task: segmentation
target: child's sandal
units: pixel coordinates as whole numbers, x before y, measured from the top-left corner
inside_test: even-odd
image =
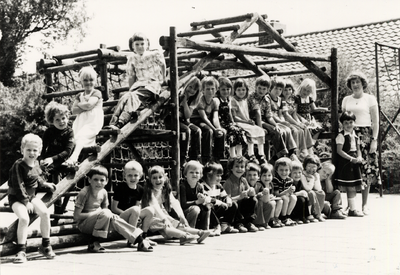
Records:
[[[88,252],[95,253],[105,253],[106,251],[106,249],[99,244],[101,243],[95,242],[88,245]]]
[[[137,251],[148,252],[153,252],[153,248],[150,244],[148,239],[143,239],[143,241],[142,242],[138,244]]]
[[[249,162],[256,163],[254,164],[259,164],[259,163],[256,157],[254,156],[256,155],[251,155],[253,156],[249,156]]]

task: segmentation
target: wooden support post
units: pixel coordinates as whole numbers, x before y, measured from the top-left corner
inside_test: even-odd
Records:
[[[108,79],[107,64],[107,60],[105,59],[101,59],[101,60],[99,63],[99,72],[101,81],[101,85],[105,88],[102,91],[102,96],[104,101],[107,101],[109,97],[108,96],[109,89],[108,88]],[[100,49],[105,49],[106,47],[106,45],[102,44],[100,45]]]
[[[265,75],[266,73],[257,66],[252,60],[248,59],[245,55],[241,54],[235,54],[246,66],[248,68],[254,72],[257,76]]]
[[[45,76],[46,92],[46,94],[50,95],[51,94],[55,91],[53,87],[53,81],[52,74],[50,73],[46,73]],[[47,101],[50,102],[51,100],[51,98],[48,98]]]
[[[172,130],[178,133],[175,137],[171,142],[172,148],[172,157],[175,163],[172,167],[171,173],[172,185],[173,189],[178,192],[178,199],[179,197],[179,191],[180,169],[180,138],[179,115],[179,96],[178,91],[179,87],[178,80],[178,64],[176,42],[177,36],[175,27],[170,27],[170,37],[169,41],[170,57],[170,82],[171,96],[172,110],[171,114],[172,122]]]
[[[211,20],[207,20],[198,22],[194,22],[189,25],[192,27],[196,27],[206,25],[214,25],[227,24],[231,23],[240,22],[247,19],[252,17],[253,15],[253,13],[249,13],[244,15],[232,17],[221,19]]]
[[[338,86],[339,88],[338,79],[338,66],[337,49],[332,47],[331,54],[331,84],[329,85],[331,88],[331,143],[332,145],[336,144],[335,139],[338,133],[339,126],[338,111]],[[336,157],[336,146],[332,146],[332,163],[336,165],[337,158]]]
[[[213,28],[202,30],[186,32],[177,34],[178,37],[182,37],[187,36],[191,37],[191,36],[207,34],[213,34],[226,31],[232,31],[230,30],[236,31],[241,27],[238,25],[233,25],[231,26],[225,26],[221,27]]]

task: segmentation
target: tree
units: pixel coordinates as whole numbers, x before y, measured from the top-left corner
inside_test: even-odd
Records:
[[[26,45],[26,39],[34,33],[39,33],[43,35],[42,43],[48,47],[56,41],[64,40],[74,33],[79,33],[73,37],[84,37],[84,25],[89,19],[86,12],[85,0],[0,0],[0,78],[0,82],[7,86],[13,86],[13,77],[16,69],[20,64],[21,60],[21,56],[25,49]]]

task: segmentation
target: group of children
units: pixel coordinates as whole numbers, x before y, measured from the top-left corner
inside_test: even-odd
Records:
[[[295,96],[293,82],[276,78],[272,80],[265,75],[256,79],[255,90],[250,93],[246,82],[239,78],[233,83],[227,78],[204,77],[201,81],[196,77],[191,78],[180,92],[179,116],[182,140],[183,179],[179,186],[179,201],[173,194],[171,185],[163,168],[159,166],[150,167],[144,184],[139,183],[144,175],[142,166],[136,161],[129,161],[124,168],[125,182],[116,188],[110,207],[105,186],[108,182],[108,170],[100,165],[95,167],[87,174],[89,185],[82,189],[76,199],[74,215],[80,231],[90,235],[88,248],[89,252],[105,252],[100,243],[112,231],[116,231],[127,239],[129,246],[137,245],[139,251],[152,252],[156,243],[147,238],[148,232],[158,232],[165,238],[178,238],[181,245],[194,241],[201,243],[209,236],[217,236],[223,233],[254,232],[262,230],[325,220],[326,217],[342,219],[346,217],[341,204],[340,191],[334,188],[331,177],[336,167],[329,163],[324,163],[320,166],[319,159],[312,152],[313,141],[311,136],[317,133],[310,112],[326,109],[316,107],[314,102],[316,89],[315,82],[309,79],[304,80]],[[55,258],[54,253],[50,245],[50,214],[44,203],[34,196],[39,185],[54,192],[57,179],[47,177],[48,183],[43,175],[55,175],[74,167],[82,150],[97,154],[101,148],[95,144],[95,138],[102,127],[104,119],[101,93],[93,87],[97,74],[92,67],[81,69],[80,76],[84,91],[76,96],[71,112],[76,116],[72,128],[69,123],[69,110],[63,105],[51,101],[46,107],[45,116],[49,126],[42,139],[33,133],[24,136],[21,143],[22,158],[16,161],[10,171],[8,196],[10,206],[18,218],[16,263],[26,262],[26,243],[30,213],[37,213],[41,219],[41,233],[44,239],[38,251],[48,258]],[[165,61],[157,52],[147,51],[149,41],[143,34],[135,34],[130,41],[130,47],[134,52],[128,61],[129,92],[120,99],[108,128],[118,129],[138,116],[137,109],[141,104],[150,105],[157,99],[165,79]],[[354,196],[363,186],[358,166],[362,160],[357,139],[353,131],[355,116],[350,112],[345,112],[341,118],[344,130],[336,138],[338,155],[343,159],[338,162],[336,177],[339,190],[347,192],[348,198],[349,216],[363,216],[354,206]],[[221,184],[224,170],[219,160],[225,158],[225,143],[229,146],[228,178]],[[264,144],[268,135],[276,152],[270,161],[265,158]],[[171,125],[168,116],[165,120],[166,126]],[[258,151],[258,160],[255,151],[255,143]]]

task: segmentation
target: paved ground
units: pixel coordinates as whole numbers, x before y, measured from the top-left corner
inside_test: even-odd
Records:
[[[263,232],[228,235],[206,239],[205,244],[193,244],[182,246],[175,242],[159,244],[153,253],[137,252],[135,248],[127,248],[124,241],[103,244],[109,251],[104,254],[87,254],[85,246],[57,250],[58,257],[53,260],[42,259],[37,253],[29,254],[29,261],[23,265],[17,265],[10,263],[2,263],[0,267],[0,275],[27,274],[69,274],[160,274],[261,274],[400,274],[400,195],[386,195],[382,198],[373,192],[370,196],[371,215],[361,218],[349,218],[345,220],[328,220],[327,222],[268,230]]]

